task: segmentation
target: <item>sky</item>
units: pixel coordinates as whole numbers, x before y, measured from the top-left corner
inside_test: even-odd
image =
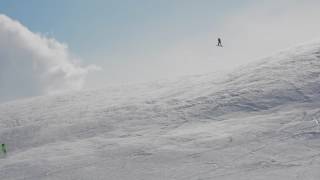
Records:
[[[100,88],[112,84],[118,84],[137,83],[178,77],[188,75],[227,71],[269,55],[282,49],[301,43],[319,39],[320,34],[319,13],[320,2],[316,0],[200,0],[70,0],[30,0],[26,1],[16,0],[1,0],[0,9],[0,102],[33,96],[85,89]],[[224,47],[220,48],[216,46],[218,36],[222,39]]]

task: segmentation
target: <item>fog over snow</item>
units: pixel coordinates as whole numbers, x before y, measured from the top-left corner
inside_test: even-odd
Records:
[[[0,15],[0,102],[2,101],[37,95],[42,95],[81,89],[87,74],[91,71],[98,68],[95,66],[82,66],[78,58],[73,55],[69,50],[66,44],[61,43],[54,39],[43,36],[43,35],[31,32],[27,27],[5,15]]]
[[[318,22],[320,1],[314,0],[301,1],[295,0],[271,0],[262,2],[249,0],[245,3],[237,3],[210,1],[199,3],[195,1],[189,1],[182,5],[179,1],[157,1],[130,3],[107,1],[78,2],[71,0],[62,7],[56,5],[60,2],[38,1],[38,3],[22,4],[7,0],[7,5],[3,5],[2,9],[7,14],[1,16],[1,40],[0,102],[37,95],[50,94],[58,92],[86,88],[102,88],[110,84],[145,82],[161,79],[170,79],[181,76],[224,71],[228,71],[285,48],[320,37],[320,26]],[[104,70],[92,73],[86,65],[96,64]],[[217,37],[221,37],[224,48],[216,48]],[[38,33],[50,34],[54,39]],[[55,39],[63,39],[64,43],[59,42]],[[95,20],[88,24],[89,19]],[[138,8],[140,13],[134,13]],[[56,15],[61,10],[62,15]],[[79,58],[84,65],[79,64]],[[49,23],[46,19],[53,20]],[[72,54],[68,46],[72,48]],[[88,10],[85,14],[83,9]]]

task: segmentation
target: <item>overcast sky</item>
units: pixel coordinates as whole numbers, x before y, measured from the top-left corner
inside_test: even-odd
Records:
[[[0,7],[0,83],[0,102],[31,96],[55,93],[71,90],[79,90],[85,88],[99,88],[109,84],[116,84],[142,82],[187,75],[207,73],[228,70],[255,60],[296,44],[311,41],[320,37],[319,11],[320,1],[316,0],[171,0],[32,0],[25,1],[16,0],[1,0]],[[224,48],[217,48],[217,37],[221,37]]]

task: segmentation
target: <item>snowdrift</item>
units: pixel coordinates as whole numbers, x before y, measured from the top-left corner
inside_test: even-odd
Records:
[[[0,105],[0,141],[8,145],[8,154],[0,156],[0,179],[206,179],[320,179],[320,130],[318,117],[320,117],[320,41],[295,47],[277,53],[247,66],[242,67],[220,78],[210,74],[206,75],[185,77],[176,81],[162,81],[144,84],[110,87],[104,89],[69,93],[61,95],[39,97],[6,103]]]

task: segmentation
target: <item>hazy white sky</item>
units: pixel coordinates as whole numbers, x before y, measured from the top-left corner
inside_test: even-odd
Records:
[[[94,0],[90,1],[78,0],[58,0],[54,1],[46,0],[32,0],[22,3],[18,0],[4,0],[0,5],[0,12],[3,14],[0,19],[0,66],[0,101],[10,100],[24,97],[85,88],[99,88],[109,84],[141,82],[186,75],[207,73],[228,70],[255,60],[296,44],[317,39],[320,35],[319,12],[320,1],[314,0],[267,0],[263,1],[249,0],[139,0],[135,1],[125,0]],[[218,36],[222,38],[224,48],[215,47]],[[22,24],[12,21],[17,20]]]

